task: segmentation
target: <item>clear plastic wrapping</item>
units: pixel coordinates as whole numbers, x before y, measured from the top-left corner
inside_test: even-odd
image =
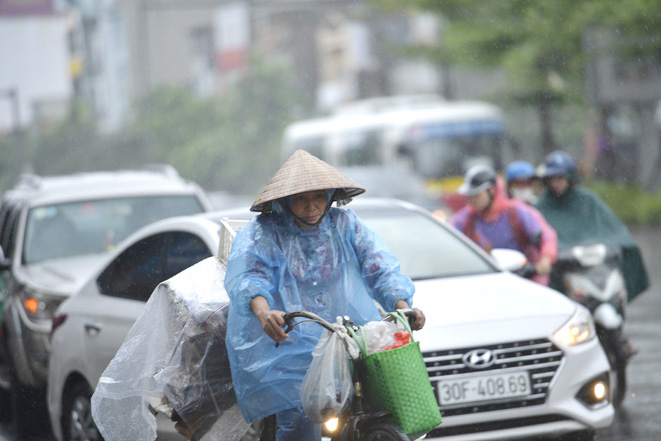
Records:
[[[160,284],[155,290],[116,355],[103,373],[92,399],[92,410],[94,419],[106,441],[115,441],[131,439],[152,440],[156,439],[156,414],[163,414],[176,423],[176,430],[191,440],[202,441],[222,439],[228,441],[240,440],[249,428],[242,416],[235,397],[225,344],[225,338],[229,300],[224,288],[225,267],[216,257],[211,257]]]

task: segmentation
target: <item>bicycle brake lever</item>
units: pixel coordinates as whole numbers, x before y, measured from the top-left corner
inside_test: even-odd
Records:
[[[283,314],[283,319],[284,317],[287,325],[285,329],[284,328],[284,332],[288,334],[293,328],[294,327],[293,320],[294,319],[289,320],[286,318],[287,314]],[[279,346],[279,342],[276,342],[275,347],[278,348]]]

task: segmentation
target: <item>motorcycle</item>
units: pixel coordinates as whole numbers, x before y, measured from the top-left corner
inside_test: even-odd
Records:
[[[601,243],[582,245],[559,251],[552,277],[558,277],[562,284],[562,291],[569,297],[589,309],[594,319],[598,337],[611,365],[612,404],[617,408],[624,401],[627,385],[626,369],[630,357],[628,341],[624,335],[623,328],[625,317],[625,307],[627,297],[624,278],[620,267],[621,255],[620,247]]]
[[[367,381],[368,369],[362,351],[359,356],[351,359],[351,379],[356,392],[349,402],[349,406],[337,412],[331,409],[326,409],[321,413],[326,413],[322,427],[322,435],[329,438],[333,441],[407,441],[411,439],[395,421],[393,414],[382,409],[374,408],[369,396],[370,392]],[[338,332],[337,328],[319,316],[306,311],[297,311],[286,313],[283,317],[287,325],[285,332],[289,333],[294,327],[306,321],[314,322],[332,332]],[[277,424],[274,417],[268,417],[265,421],[260,441],[269,441],[276,438]],[[410,320],[415,317],[415,313],[411,308],[400,311]],[[354,329],[353,323],[345,316],[342,324],[347,330]],[[390,313],[383,321],[394,321],[394,316]],[[417,433],[415,437],[425,437],[425,433]],[[409,366],[414,366],[415,362],[409,362]],[[440,424],[440,412],[438,418]]]

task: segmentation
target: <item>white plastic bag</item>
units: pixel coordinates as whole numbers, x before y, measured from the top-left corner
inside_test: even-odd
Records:
[[[305,413],[311,420],[320,423],[349,409],[354,393],[353,382],[351,376],[350,353],[352,357],[358,357],[358,348],[351,338],[347,338],[346,330],[340,326],[337,332],[325,331],[319,341],[312,354],[313,358],[302,384],[301,391],[301,399]],[[348,343],[350,352],[346,352]]]
[[[367,355],[382,351],[396,342],[395,333],[404,329],[397,322],[379,321],[373,321],[365,324],[358,333],[357,338],[361,339],[361,343],[366,349]]]

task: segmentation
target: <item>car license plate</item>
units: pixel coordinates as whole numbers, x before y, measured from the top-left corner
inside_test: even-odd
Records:
[[[495,400],[504,398],[529,395],[531,391],[529,376],[527,372],[519,372],[515,373],[483,375],[444,380],[440,380],[437,385],[437,391],[440,405],[451,405],[472,402]]]

